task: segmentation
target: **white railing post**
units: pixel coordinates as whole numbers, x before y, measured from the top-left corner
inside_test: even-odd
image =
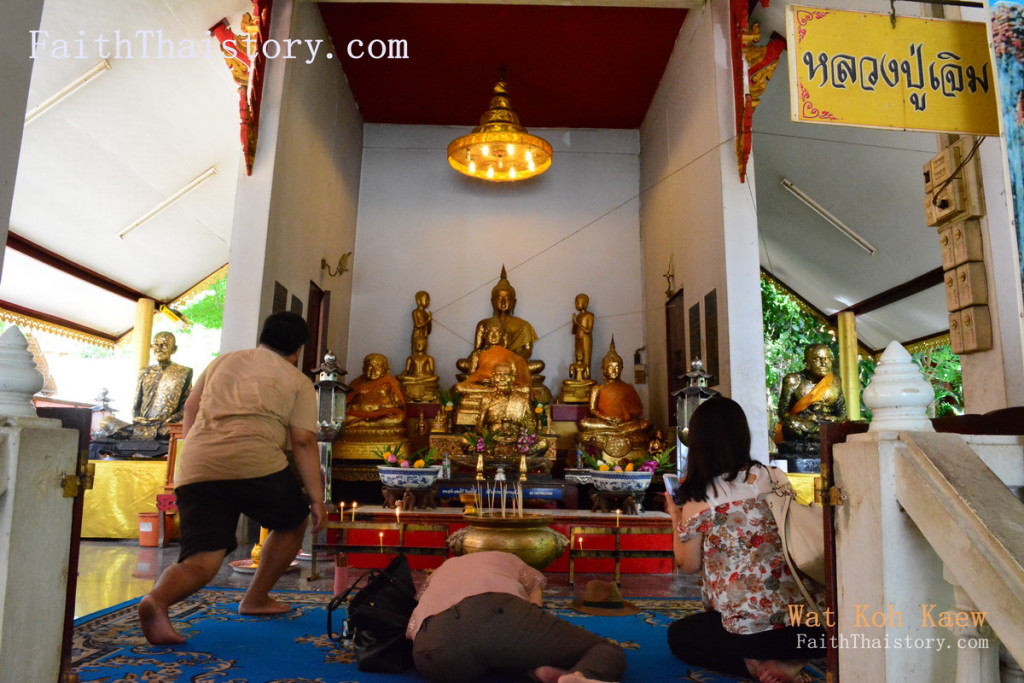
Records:
[[[900,431],[931,431],[926,412],[934,394],[904,348],[893,342],[883,353],[872,381],[863,393],[864,400],[874,413],[869,433],[852,435],[834,449],[834,472],[837,486],[843,491],[844,502],[835,509],[837,568],[837,613],[840,678],[847,681],[891,683],[947,681],[954,664],[954,651],[944,649],[949,633],[922,625],[922,606],[934,601],[935,592],[949,595],[949,588],[942,578],[942,566],[917,528],[900,507],[896,497],[896,465],[905,446],[899,439]]]
[[[59,420],[37,418],[30,397],[43,386],[43,378],[36,368],[25,339],[18,327],[11,327],[0,336],[0,515],[0,681],[57,681],[59,668],[70,544],[72,499],[63,496],[62,475],[74,472],[78,438],[75,431],[61,428]]]

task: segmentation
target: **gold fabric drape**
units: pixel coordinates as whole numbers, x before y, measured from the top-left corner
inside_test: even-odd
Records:
[[[138,512],[156,512],[156,495],[162,492],[166,476],[167,461],[93,461],[96,466],[94,488],[85,492],[82,532],[82,538],[138,538]]]

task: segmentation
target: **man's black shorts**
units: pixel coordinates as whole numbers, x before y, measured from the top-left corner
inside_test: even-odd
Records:
[[[308,502],[294,474],[288,467],[276,473],[257,478],[200,482],[180,486],[175,489],[181,525],[181,546],[179,561],[197,552],[223,550],[229,553],[237,547],[236,530],[240,513],[256,520],[262,527],[272,530],[289,530],[300,526],[309,514]]]

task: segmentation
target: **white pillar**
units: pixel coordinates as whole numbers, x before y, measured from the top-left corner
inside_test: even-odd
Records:
[[[32,67],[30,31],[39,29],[43,0],[20,0],[0,4],[0,71],[3,75],[3,95],[0,99],[0,269],[2,267],[13,197]]]
[[[56,681],[59,671],[70,541],[72,498],[63,497],[62,474],[75,472],[78,437],[74,430],[62,429],[59,420],[37,418],[29,399],[43,384],[42,376],[33,369],[26,371],[32,361],[24,337],[18,328],[12,326],[0,338],[0,518],[0,681]]]

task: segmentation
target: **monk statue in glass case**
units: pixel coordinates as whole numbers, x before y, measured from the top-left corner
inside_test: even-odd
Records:
[[[820,423],[846,421],[845,401],[841,389],[840,378],[832,372],[834,356],[826,344],[812,344],[805,349],[804,356],[805,368],[799,372],[787,374],[782,381],[778,407],[779,426],[775,439],[781,454],[800,454],[817,455],[820,445]]]
[[[651,422],[643,417],[643,404],[634,386],[620,379],[624,361],[616,352],[613,338],[608,352],[602,360],[602,371],[604,383],[593,387],[589,399],[590,416],[577,422],[579,433],[578,437],[580,444],[597,446],[614,461],[624,458],[634,451],[646,452],[646,446],[650,439]]]
[[[493,316],[478,322],[474,335],[474,351],[483,350],[486,340],[486,327],[489,322],[497,322],[505,333],[506,347],[526,361],[531,377],[531,393],[534,400],[550,403],[551,397],[550,391],[545,387],[541,374],[545,366],[544,361],[530,359],[534,343],[539,337],[530,323],[514,315],[516,303],[516,292],[508,280],[506,270],[503,265],[499,282],[492,288],[491,297]],[[456,367],[464,374],[470,373],[471,358],[457,360]]]

